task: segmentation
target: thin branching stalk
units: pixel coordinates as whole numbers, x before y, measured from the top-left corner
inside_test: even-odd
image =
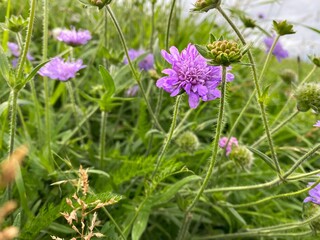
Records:
[[[106,8],[117,31],[121,42],[126,56],[128,61],[128,63],[134,78],[136,81],[140,89],[142,95],[145,101],[149,112],[154,122],[158,129],[164,132],[164,131],[159,122],[153,111],[149,101],[148,100],[146,96],[146,94],[141,82],[140,76],[135,69],[131,60],[128,53],[128,49],[123,33],[117,20],[113,12],[110,7],[111,6],[106,6]]]
[[[300,113],[298,110],[296,110],[284,120],[276,126],[270,131],[271,135],[275,134],[277,132],[284,126]],[[251,147],[256,147],[267,138],[266,134],[265,133],[263,136],[254,143],[253,143]]]
[[[7,45],[9,38],[9,30],[5,30],[7,29],[3,30],[2,39],[2,49],[3,47],[4,51],[6,51],[8,47]],[[8,0],[7,2],[6,15],[6,19],[9,19],[10,18],[11,4],[11,0]]]
[[[157,157],[156,166],[152,175],[152,179],[154,177],[157,172],[160,165],[161,165],[162,159],[170,143],[173,136],[174,130],[175,130],[178,113],[180,100],[182,95],[179,95],[176,99],[176,101],[174,107],[173,115],[171,125],[167,135],[164,141],[161,151]]]
[[[100,153],[100,168],[102,168],[103,164],[104,157],[105,153],[105,142],[106,132],[106,128],[108,113],[106,111],[102,111],[101,114],[101,118],[100,135],[100,147],[99,145]]]
[[[253,75],[253,78],[255,86],[257,93],[258,102],[260,109],[262,119],[265,130],[267,137],[271,155],[276,167],[278,176],[281,178],[281,170],[280,165],[277,158],[272,139],[267,118],[264,101],[260,98],[262,98],[262,92],[260,88],[259,82],[262,78],[264,74],[261,74],[259,79],[258,80],[256,67],[254,59],[250,49],[247,52],[251,66]],[[240,31],[219,5],[217,9],[229,24],[235,32],[239,38],[243,45],[246,45],[246,42]],[[268,54],[267,59],[265,62],[265,65],[262,71],[264,72],[268,63],[268,58],[269,60],[271,54],[276,43],[279,37],[276,37],[276,38]]]
[[[180,228],[179,234],[177,239],[182,240],[186,239],[186,237],[191,219],[191,213],[193,209],[199,200],[207,185],[211,177],[216,162],[218,151],[218,145],[221,134],[225,107],[226,85],[226,68],[224,65],[222,69],[221,96],[219,110],[216,129],[215,134],[212,145],[212,154],[210,160],[209,167],[203,182],[199,190],[189,206],[188,207],[185,213],[185,215],[182,224]]]

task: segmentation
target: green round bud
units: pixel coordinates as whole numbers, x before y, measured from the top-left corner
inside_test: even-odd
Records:
[[[213,9],[219,7],[221,3],[221,0],[197,0],[194,5],[195,7],[195,8],[190,10],[195,11],[206,12],[209,11],[211,9]]]
[[[239,145],[241,146],[233,146],[231,151],[229,155],[229,159],[232,160],[243,169],[250,170],[254,160],[252,152],[247,148],[247,147]]]
[[[78,0],[85,5],[94,6],[99,7],[97,8],[101,9],[106,5],[110,4],[112,0]]]
[[[190,131],[187,131],[183,133],[176,139],[176,144],[184,151],[186,151],[192,153],[197,150],[199,146],[199,142],[198,138],[194,133]]]
[[[207,45],[207,49],[209,50],[211,54],[210,59],[211,59],[210,63],[214,65],[219,65],[228,66],[233,63],[239,62],[240,61],[242,57],[241,50],[236,42],[232,41],[224,40],[220,40],[214,42]]]
[[[6,23],[2,25],[3,28],[7,30],[9,30],[16,33],[20,32],[25,28],[27,27],[28,21],[24,19],[21,15],[17,16],[12,15],[9,19],[7,17],[6,19]]]
[[[298,81],[298,77],[296,73],[293,70],[289,69],[284,69],[280,74],[281,79],[287,84],[289,84],[296,83]]]
[[[307,83],[309,84],[305,84],[297,89],[295,95],[295,96],[297,100],[297,109],[302,112],[306,112],[307,111],[311,108],[312,109],[319,114],[320,110],[320,84],[318,83]]]
[[[303,217],[304,219],[308,219],[315,215],[316,214],[318,214],[320,210],[320,206],[312,202],[307,202],[303,204]],[[316,232],[319,231],[320,231],[320,218],[314,220],[309,223],[311,229]]]

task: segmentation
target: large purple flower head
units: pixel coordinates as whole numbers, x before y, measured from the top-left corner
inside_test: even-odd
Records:
[[[195,109],[198,105],[201,98],[204,101],[209,101],[220,97],[221,93],[217,88],[221,81],[222,75],[222,68],[219,66],[209,66],[205,58],[200,55],[194,45],[190,44],[180,54],[176,47],[170,47],[170,54],[163,49],[161,53],[164,59],[172,65],[172,68],[163,70],[162,72],[168,75],[159,79],[156,83],[157,87],[161,88],[170,93],[172,97],[178,95],[183,89],[189,96],[189,106]],[[234,77],[232,73],[227,73],[227,81],[232,81]]]
[[[288,57],[289,56],[288,51],[284,50],[280,42],[278,41],[276,44],[274,49],[272,53],[277,59],[279,62],[283,59]],[[267,51],[268,53],[274,41],[274,37],[266,37],[264,40],[264,42],[267,48]]]
[[[312,125],[316,127],[320,127],[320,120],[318,120],[315,125]]]
[[[58,40],[63,42],[71,46],[77,46],[86,44],[92,37],[90,32],[87,30],[80,30],[76,31],[75,28],[70,29],[72,30],[67,30],[65,29],[60,31],[59,35],[57,37]]]
[[[320,205],[320,184],[317,185],[308,192],[309,194],[309,196],[305,198],[303,202],[305,203],[308,202],[312,202],[316,204]],[[309,183],[308,184],[309,187],[314,184],[314,182],[311,182]]]
[[[59,57],[55,57],[38,71],[38,72],[41,76],[45,76],[48,77],[52,79],[56,79],[62,81],[66,81],[70,79],[75,77],[76,73],[81,69],[86,67],[86,65],[83,65],[81,59],[74,61],[65,61]]]
[[[232,149],[233,144],[234,146],[238,146],[238,141],[235,137],[231,137],[227,146],[228,138],[229,137],[222,137],[219,141],[219,147],[221,148],[225,148],[226,150],[226,155],[228,156],[230,153]]]
[[[154,58],[153,54],[149,53],[145,58],[140,61],[138,65],[140,70],[144,70],[147,71],[151,69],[153,69],[154,63]],[[133,60],[137,58],[143,54],[145,53],[145,51],[140,49],[141,50],[130,49],[128,52],[128,54],[130,58],[130,60]],[[128,64],[128,60],[126,57],[123,62],[125,63],[123,64]]]

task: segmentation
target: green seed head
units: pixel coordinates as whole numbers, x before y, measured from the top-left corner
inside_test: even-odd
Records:
[[[231,151],[229,155],[229,159],[235,161],[236,164],[238,165],[242,168],[248,170],[250,170],[254,159],[253,156],[252,152],[248,150],[245,146],[233,146]]]
[[[212,9],[219,7],[221,3],[221,0],[197,0],[194,5],[195,7],[195,8],[191,10],[193,11],[206,12]]]
[[[295,96],[297,100],[297,107],[299,111],[304,112],[308,111],[311,107],[315,112],[319,113],[320,111],[320,84],[318,83],[309,83],[299,87],[296,91]]]
[[[207,45],[207,49],[209,50],[211,54],[210,58],[213,65],[219,65],[228,66],[233,63],[239,62],[240,61],[242,57],[241,50],[236,42],[232,41],[224,40],[220,40],[214,42]]]
[[[28,23],[28,20],[25,20],[20,14],[18,17],[13,15],[8,19],[6,19],[6,24],[3,25],[4,28],[13,32],[17,32],[16,33],[20,32],[24,29],[25,29]]]
[[[183,133],[176,139],[176,144],[184,151],[192,153],[198,149],[199,145],[199,141],[197,137],[194,133],[190,131],[187,131]]]
[[[280,74],[281,79],[286,83],[289,84],[296,83],[298,79],[298,76],[297,75],[293,70],[289,69],[284,69]]]

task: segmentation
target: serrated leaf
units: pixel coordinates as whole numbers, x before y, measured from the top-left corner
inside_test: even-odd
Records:
[[[99,67],[99,71],[101,76],[103,80],[104,85],[106,90],[106,97],[109,98],[115,93],[115,86],[114,81],[112,77],[108,71],[101,65]]]

